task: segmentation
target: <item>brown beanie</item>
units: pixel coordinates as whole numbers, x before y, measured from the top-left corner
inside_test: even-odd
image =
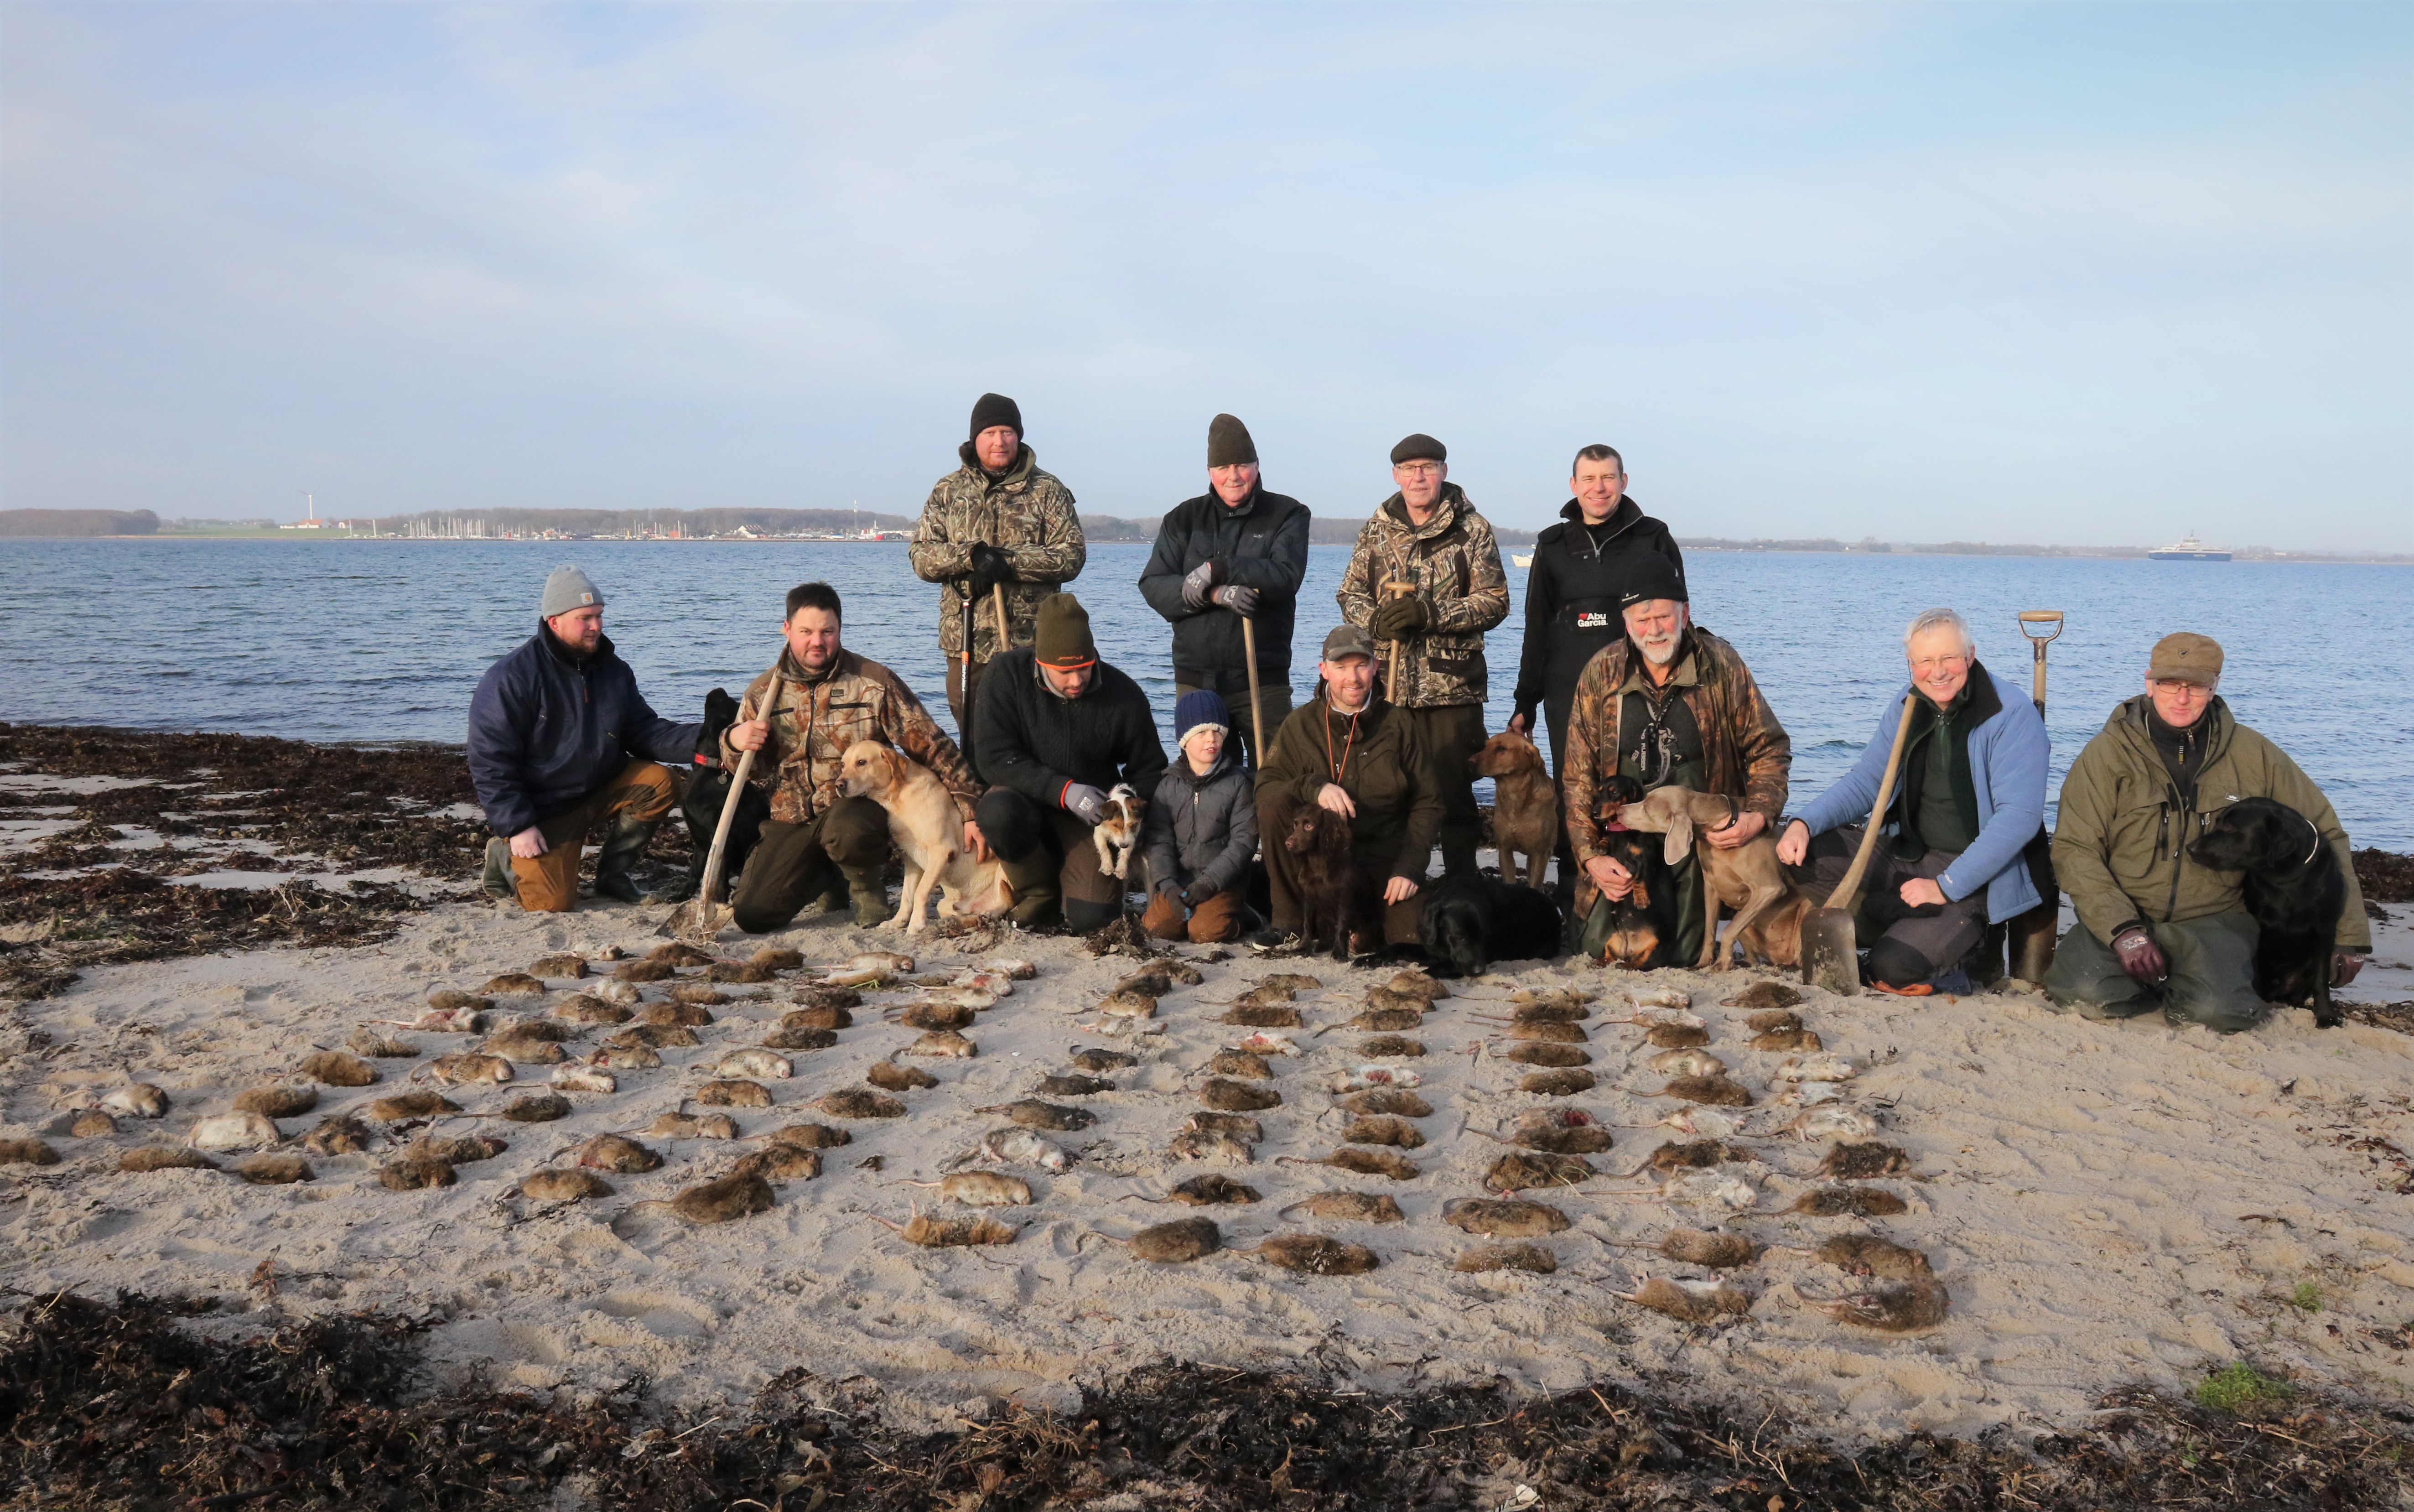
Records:
[[[1257,464],[1259,459],[1249,432],[1242,421],[1229,413],[1217,413],[1211,422],[1208,439],[1207,465],[1210,469],[1241,464]]]
[[[1034,655],[1040,664],[1062,670],[1095,665],[1097,655],[1087,611],[1071,592],[1057,592],[1043,599],[1037,608]]]
[[[1422,433],[1415,433],[1405,438],[1394,446],[1390,454],[1392,465],[1397,466],[1411,460],[1429,459],[1439,462],[1446,462],[1447,457],[1446,447],[1435,438]]]
[[[2225,659],[2221,646],[2209,636],[2182,631],[2166,636],[2153,648],[2148,677],[2158,681],[2178,681],[2209,687],[2217,684]]]

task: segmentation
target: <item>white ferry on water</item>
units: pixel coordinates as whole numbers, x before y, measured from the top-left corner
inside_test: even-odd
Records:
[[[2231,553],[2227,550],[2206,546],[2199,539],[2190,534],[2178,543],[2150,551],[2147,556],[2153,561],[2231,561]]]

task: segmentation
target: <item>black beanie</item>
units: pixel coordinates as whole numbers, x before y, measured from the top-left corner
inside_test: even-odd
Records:
[[[971,413],[969,440],[976,439],[983,430],[1000,426],[1011,427],[1019,439],[1023,435],[1023,423],[1018,406],[1012,398],[994,393],[986,393],[976,402]]]
[[[1259,459],[1249,432],[1242,421],[1229,413],[1217,413],[1211,422],[1208,438],[1207,464],[1208,468],[1258,463]]]
[[[1689,603],[1688,591],[1682,576],[1676,564],[1654,550],[1633,553],[1632,563],[1628,566],[1618,602],[1621,610],[1638,602],[1663,600]]]
[[[1392,465],[1397,466],[1413,459],[1429,459],[1446,463],[1447,451],[1442,443],[1429,435],[1415,433],[1405,438],[1393,448],[1390,455]]]

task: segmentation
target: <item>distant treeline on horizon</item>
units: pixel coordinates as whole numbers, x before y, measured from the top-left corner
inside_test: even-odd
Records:
[[[870,529],[911,531],[917,516],[862,510],[722,507],[698,509],[613,510],[565,508],[505,508],[468,511],[431,511],[375,517],[374,527],[382,533],[398,533],[414,524],[441,528],[449,522],[474,522],[493,531],[552,531],[570,536],[615,537],[677,531],[685,537],[725,535],[739,530],[774,534],[848,534]],[[1869,538],[1854,543],[1832,538],[1755,539],[1678,536],[1678,544],[1686,550],[2121,559],[2145,557],[2146,546],[2076,546],[1974,542],[1886,543]],[[140,536],[276,529],[275,520],[162,519],[150,510],[0,509],[0,538]],[[1084,514],[1080,516],[1088,540],[1100,543],[1150,543],[1155,539],[1159,520]],[[2407,555],[2285,552],[2260,546],[2233,548],[2236,560],[2288,560],[2414,562]],[[1325,545],[1352,545],[1365,519],[1317,516],[1311,523],[1311,542]],[[1495,525],[1496,534],[1505,547],[1529,546],[1536,532]],[[295,531],[293,539],[326,538],[322,531]],[[364,530],[373,521],[356,517]]]

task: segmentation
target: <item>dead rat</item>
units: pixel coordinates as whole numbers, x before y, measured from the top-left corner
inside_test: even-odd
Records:
[[[1387,990],[1401,996],[1414,998],[1427,1003],[1453,996],[1447,985],[1420,970],[1407,969],[1396,974],[1385,986]]]
[[[210,1150],[227,1150],[262,1147],[279,1143],[282,1137],[275,1123],[264,1115],[251,1112],[235,1112],[201,1117],[187,1131],[186,1142],[192,1147]],[[22,1146],[49,1148],[37,1140],[19,1142]]]
[[[1803,1025],[1798,1013],[1790,1009],[1772,1009],[1751,1013],[1747,1017],[1747,1026],[1755,1033],[1781,1032],[1801,1028]]]
[[[1173,1187],[1165,1199],[1141,1199],[1148,1201],[1172,1202],[1191,1205],[1213,1205],[1254,1204],[1261,1200],[1261,1195],[1254,1189],[1219,1174],[1211,1173],[1188,1178]]]
[[[1612,1292],[1614,1295],[1686,1323],[1708,1323],[1722,1316],[1746,1314],[1753,1302],[1750,1295],[1723,1281],[1686,1281],[1647,1276],[1633,1293]]]
[[[587,1063],[591,1067],[619,1070],[648,1070],[660,1068],[663,1062],[658,1052],[645,1045],[632,1044],[628,1045],[608,1045],[590,1055]]]
[[[304,1138],[304,1149],[322,1157],[365,1152],[371,1132],[365,1124],[349,1114],[332,1116],[323,1120]]]
[[[1237,1167],[1252,1163],[1254,1159],[1250,1144],[1223,1133],[1192,1130],[1176,1134],[1169,1144],[1168,1153],[1174,1160],[1209,1162]]]
[[[780,1025],[782,1029],[825,1032],[852,1027],[852,1015],[846,1009],[832,1007],[808,1007],[790,1010],[782,1015]]]
[[[916,1213],[908,1223],[901,1225],[873,1214],[872,1218],[897,1232],[907,1243],[927,1248],[1011,1244],[1017,1236],[1017,1231],[987,1218],[977,1216],[939,1219]]]
[[[1393,1115],[1378,1115],[1355,1116],[1339,1136],[1343,1144],[1390,1146],[1407,1149],[1422,1148],[1426,1142],[1423,1133],[1408,1119]]]
[[[1318,1031],[1319,1035],[1338,1029],[1376,1032],[1408,1030],[1420,1027],[1423,1022],[1422,1013],[1413,1008],[1372,1008],[1362,1011],[1350,1019]]]
[[[1593,1058],[1587,1051],[1572,1044],[1529,1042],[1513,1045],[1505,1055],[1505,1058],[1514,1063],[1556,1068],[1577,1067],[1590,1064]]]
[[[1259,1029],[1241,1037],[1231,1048],[1243,1054],[1263,1057],[1294,1055],[1301,1053],[1293,1038],[1288,1035]]]
[[[477,1053],[461,1053],[439,1057],[412,1073],[414,1079],[424,1073],[452,1085],[464,1085],[488,1083],[499,1084],[510,1082],[514,1075],[509,1059],[495,1055]]]
[[[917,1068],[908,1067],[890,1060],[875,1062],[867,1069],[866,1079],[872,1085],[890,1091],[904,1091],[929,1088],[939,1085],[937,1078]]]
[[[1273,1073],[1267,1062],[1262,1056],[1235,1049],[1224,1049],[1217,1052],[1203,1068],[1210,1075],[1237,1077],[1248,1079],[1271,1079]]]
[[[1250,1145],[1260,1143],[1264,1137],[1262,1128],[1257,1119],[1244,1114],[1208,1111],[1192,1114],[1185,1127],[1188,1130],[1228,1136]]]
[[[769,1180],[815,1179],[822,1174],[822,1157],[817,1151],[782,1145],[774,1145],[741,1158],[733,1167],[732,1175],[750,1174]]]
[[[1741,991],[1721,1000],[1720,1006],[1748,1010],[1779,1010],[1794,1009],[1804,1001],[1803,995],[1794,987],[1775,981],[1763,980],[1755,981]],[[1756,1029],[1766,1027],[1755,1020],[1751,1025]]]
[[[1079,1070],[1091,1072],[1100,1072],[1126,1069],[1138,1065],[1138,1057],[1130,1054],[1100,1048],[1074,1047],[1069,1056],[1071,1063]]]
[[[1524,1076],[1519,1083],[1519,1089],[1526,1092],[1548,1096],[1567,1096],[1592,1090],[1598,1083],[1593,1072],[1580,1069],[1569,1068],[1536,1071]]]
[[[477,991],[491,996],[518,996],[542,994],[547,990],[540,979],[524,972],[504,972],[493,977]]]
[[[1906,1332],[1936,1326],[1944,1321],[1949,1309],[1949,1295],[1944,1284],[1930,1277],[1915,1280],[1890,1282],[1829,1300],[1797,1293],[1805,1303],[1843,1323],[1889,1332]]]
[[[1879,1277],[1896,1280],[1915,1280],[1931,1275],[1931,1265],[1925,1254],[1873,1235],[1835,1235],[1812,1249],[1794,1250],[1861,1277]]]
[[[837,1034],[827,1029],[782,1027],[770,1028],[764,1036],[761,1048],[780,1051],[797,1050],[810,1051],[830,1048],[838,1042]]]
[[[1363,1006],[1370,1010],[1403,1010],[1414,1012],[1421,1016],[1432,1009],[1431,1001],[1424,997],[1396,993],[1384,986],[1378,985],[1367,988],[1363,998]]]
[[[1878,1188],[1853,1186],[1836,1186],[1815,1189],[1802,1194],[1790,1207],[1790,1211],[1814,1217],[1838,1217],[1846,1216],[1865,1218],[1900,1215],[1908,1211],[1908,1205],[1900,1197]]]
[[[84,1139],[104,1137],[117,1132],[117,1121],[108,1114],[96,1109],[87,1109],[78,1114],[69,1126],[68,1132],[71,1137]]]
[[[621,964],[613,970],[614,981],[631,983],[648,983],[675,979],[678,969],[670,961],[645,959]]]
[[[494,1006],[491,999],[454,989],[439,987],[428,992],[426,1000],[430,1010],[437,1013],[464,1016],[490,1011]],[[475,1032],[470,1029],[454,1029],[430,1032]]]
[[[457,1182],[457,1176],[452,1165],[441,1160],[416,1159],[405,1159],[393,1161],[380,1169],[379,1185],[390,1190],[408,1190],[454,1186]]]
[[[1363,1274],[1377,1269],[1381,1262],[1370,1250],[1317,1235],[1281,1235],[1268,1237],[1252,1250],[1235,1250],[1234,1254],[1253,1254],[1264,1262],[1287,1269],[1315,1275],[1347,1276]]]
[[[1661,1176],[1655,1190],[1592,1194],[1609,1201],[1649,1201],[1676,1205],[1701,1205],[1723,1207],[1735,1211],[1755,1210],[1759,1197],[1751,1182],[1726,1166],[1702,1169],[1680,1169]]]
[[[367,1025],[355,1027],[346,1041],[347,1048],[361,1055],[378,1058],[416,1058],[419,1049],[409,1042],[382,1035]]]
[[[675,966],[697,966],[710,965],[716,958],[706,951],[684,941],[670,941],[653,948],[644,959]]]
[[[715,1007],[728,1004],[732,999],[728,995],[706,984],[695,982],[678,982],[670,985],[665,992],[669,1005],[690,1005],[701,1007]],[[675,1022],[693,1023],[696,1021],[680,1019]]]
[[[1674,1262],[1716,1269],[1736,1267],[1750,1263],[1757,1256],[1757,1247],[1741,1235],[1681,1227],[1673,1229],[1651,1245],[1612,1241],[1611,1248],[1649,1249]]]
[[[1599,1175],[1587,1160],[1580,1157],[1534,1152],[1502,1155],[1487,1172],[1483,1181],[1486,1190],[1514,1191],[1537,1188],[1575,1185]]]
[[[320,1051],[304,1058],[299,1067],[300,1074],[313,1081],[334,1086],[355,1087],[375,1084],[380,1078],[380,1072],[359,1056],[341,1051]]]
[[[1885,1177],[1913,1175],[1910,1156],[1899,1146],[1873,1142],[1839,1142],[1832,1145],[1817,1169],[1817,1175],[1839,1180],[1862,1180]]]
[[[710,1025],[716,1018],[705,1006],[690,1001],[648,1003],[636,1016],[636,1022],[642,1025],[690,1027]]]
[[[1419,1057],[1427,1055],[1426,1047],[1419,1040],[1395,1035],[1375,1037],[1361,1042],[1356,1052],[1368,1059],[1393,1057]]]
[[[953,1030],[932,1030],[923,1034],[902,1053],[908,1055],[944,1058],[970,1058],[976,1055],[977,1047],[975,1041]]]
[[[920,1030],[959,1030],[975,1023],[977,1011],[969,1006],[952,1003],[916,1002],[905,1006],[896,1020],[903,1027]]]
[[[1209,1108],[1228,1112],[1256,1112],[1278,1106],[1283,1100],[1280,1095],[1273,1090],[1225,1078],[1210,1078],[1199,1090],[1200,1100]]]
[[[169,1169],[218,1169],[217,1164],[197,1151],[173,1147],[154,1145],[127,1150],[119,1159],[118,1169],[121,1173],[139,1174]]]
[[[305,1085],[272,1085],[247,1089],[233,1099],[233,1107],[240,1112],[257,1113],[271,1118],[292,1117],[310,1111],[317,1105],[318,1094],[315,1088]]]
[[[1148,995],[1130,991],[1120,991],[1108,994],[1095,1006],[1095,1010],[1104,1016],[1140,1019],[1154,1018],[1155,1011],[1155,998]]]
[[[1034,1201],[1030,1186],[1020,1178],[991,1172],[974,1171],[954,1173],[936,1182],[908,1181],[899,1184],[939,1190],[941,1200],[958,1202],[974,1206],[1025,1205]]]
[[[1655,1048],[1671,1049],[1697,1048],[1707,1044],[1711,1039],[1705,1027],[1673,1024],[1655,1024],[1647,1028],[1644,1038],[1646,1043]]]
[[[1259,989],[1272,989],[1294,993],[1320,989],[1323,985],[1319,978],[1295,973],[1271,973],[1257,980],[1256,987]]]
[[[517,1190],[522,1197],[538,1201],[576,1201],[613,1194],[615,1188],[591,1171],[579,1169],[541,1170],[525,1178]]]
[[[1461,1273],[1478,1273],[1511,1269],[1543,1274],[1553,1273],[1557,1269],[1555,1252],[1542,1246],[1528,1243],[1483,1246],[1464,1252],[1453,1263],[1452,1270]]]
[[[1516,1004],[1512,1010],[1510,1022],[1521,1024],[1541,1023],[1573,1023],[1590,1018],[1591,1009],[1583,1003],[1555,998]]]
[[[1221,1231],[1213,1220],[1202,1217],[1177,1220],[1145,1228],[1125,1240],[1099,1233],[1096,1236],[1125,1245],[1135,1258],[1151,1263],[1180,1264],[1197,1261],[1222,1249]]]
[[[1295,989],[1271,981],[1262,981],[1230,1000],[1229,1007],[1246,1009],[1282,1006],[1291,1003],[1295,997]]]
[[[1414,1092],[1400,1087],[1376,1087],[1339,1098],[1336,1105],[1355,1114],[1367,1115],[1389,1115],[1413,1118],[1428,1117],[1433,1112],[1431,1105]]]
[[[665,1048],[686,1048],[699,1045],[702,1041],[691,1029],[683,1025],[639,1023],[628,1025],[603,1041],[609,1047],[639,1047],[658,1050]]]
[[[1804,1140],[1827,1139],[1863,1139],[1877,1133],[1881,1128],[1875,1116],[1837,1104],[1826,1104],[1804,1109],[1784,1126],[1785,1131]]]
[[[376,1100],[367,1106],[368,1116],[375,1121],[387,1123],[461,1113],[459,1105],[433,1091],[419,1091]]]
[[[817,1123],[809,1122],[786,1126],[762,1137],[768,1143],[808,1149],[820,1149],[844,1145],[852,1143],[852,1135],[845,1130]]]
[[[1228,1010],[1215,1021],[1229,1025],[1263,1028],[1289,1028],[1302,1026],[1303,1021],[1300,1012],[1294,1008],[1285,1005],[1256,1006],[1236,1006]]]
[[[753,963],[773,971],[794,970],[803,966],[804,958],[801,952],[794,949],[766,946],[753,952]]]
[[[650,1137],[682,1140],[696,1139],[735,1140],[739,1137],[739,1130],[734,1119],[725,1115],[691,1115],[675,1112],[661,1115],[641,1132]]]
[[[713,1067],[717,1074],[754,1079],[788,1079],[795,1073],[792,1062],[778,1054],[760,1048],[743,1048],[726,1052]]]
[[[592,1136],[575,1147],[573,1152],[576,1165],[620,1174],[636,1174],[653,1171],[664,1163],[658,1153],[622,1135],[605,1133]]]
[[[567,1054],[559,1042],[540,1038],[517,1036],[496,1036],[488,1039],[481,1047],[483,1053],[516,1064],[551,1065],[563,1063],[567,1058]]]
[[[550,1085],[564,1091],[608,1093],[617,1091],[617,1078],[609,1071],[583,1064],[574,1064],[556,1068],[549,1079]]]
[[[1089,1127],[1095,1122],[1095,1115],[1087,1110],[1050,1103],[1037,1099],[1025,1099],[1011,1102],[976,1109],[976,1113],[1004,1115],[1012,1122],[1024,1127],[1052,1130],[1076,1130]]]
[[[1823,1040],[1814,1031],[1797,1027],[1793,1029],[1767,1031],[1756,1035],[1747,1041],[1749,1049],[1764,1053],[1814,1051],[1823,1048]]]
[[[1751,1106],[1752,1099],[1747,1088],[1722,1076],[1682,1075],[1673,1078],[1655,1095],[1717,1106]]]
[[[1644,1063],[1647,1068],[1663,1075],[1690,1077],[1721,1077],[1729,1070],[1726,1063],[1706,1051],[1695,1049],[1666,1050],[1647,1058]]]
[[[1520,1042],[1565,1045],[1575,1045],[1587,1042],[1589,1037],[1582,1025],[1571,1023],[1556,1022],[1512,1024],[1509,1030],[1509,1039]]]
[[[422,1134],[402,1150],[402,1158],[408,1160],[431,1160],[453,1165],[481,1161],[504,1153],[509,1147],[505,1141],[488,1136],[471,1135],[448,1137]]]
[[[697,1103],[708,1107],[767,1108],[775,1105],[771,1093],[759,1083],[740,1078],[725,1078],[706,1082],[691,1095]]]
[[[772,981],[775,975],[771,969],[753,962],[716,961],[704,968],[704,980],[709,982],[723,983],[757,983]]]
[[[1305,1210],[1311,1217],[1321,1220],[1386,1223],[1405,1222],[1405,1215],[1394,1199],[1387,1195],[1352,1191],[1329,1191],[1318,1193],[1280,1210],[1278,1217],[1287,1219],[1291,1213]]]
[[[1320,1160],[1286,1157],[1280,1159],[1279,1163],[1325,1165],[1360,1175],[1379,1175],[1397,1181],[1412,1180],[1421,1175],[1421,1168],[1403,1157],[1387,1150],[1344,1147]]]
[[[861,994],[853,988],[821,985],[799,985],[791,992],[790,1000],[803,1008],[821,1010],[849,1010],[861,1005]],[[842,1024],[832,1026],[847,1026]]]
[[[1656,1178],[1679,1170],[1709,1168],[1723,1163],[1752,1159],[1749,1152],[1714,1139],[1678,1143],[1662,1143],[1640,1165],[1627,1172],[1614,1174],[1615,1179],[1627,1179],[1647,1175]]]
[[[1028,1130],[1017,1127],[1007,1127],[991,1130],[984,1134],[974,1155],[990,1163],[1036,1165],[1053,1174],[1061,1174],[1067,1166],[1069,1158],[1061,1147]]]
[[[0,1139],[0,1165],[22,1164],[47,1166],[60,1163],[61,1158],[55,1149],[45,1141],[36,1138]]]
[[[1546,1204],[1520,1199],[1462,1199],[1446,1205],[1443,1211],[1444,1220],[1464,1232],[1489,1237],[1527,1238],[1560,1232],[1569,1228],[1572,1222],[1562,1211]]]
[[[648,1206],[668,1206],[680,1219],[698,1224],[717,1224],[768,1210],[774,1205],[774,1195],[765,1177],[752,1171],[735,1171],[727,1175],[686,1189],[668,1200],[652,1200],[631,1205],[630,1210]]]
[[[544,979],[583,979],[589,974],[587,959],[574,952],[559,952],[542,957],[529,967],[529,975]]]
[[[1104,1079],[1076,1074],[1051,1074],[1042,1078],[1032,1090],[1038,1096],[1093,1096],[1116,1090],[1116,1085]]]
[[[1529,1149],[1550,1153],[1580,1156],[1605,1152],[1614,1146],[1614,1137],[1588,1115],[1579,1110],[1542,1109],[1521,1116],[1515,1131],[1506,1142]]]

